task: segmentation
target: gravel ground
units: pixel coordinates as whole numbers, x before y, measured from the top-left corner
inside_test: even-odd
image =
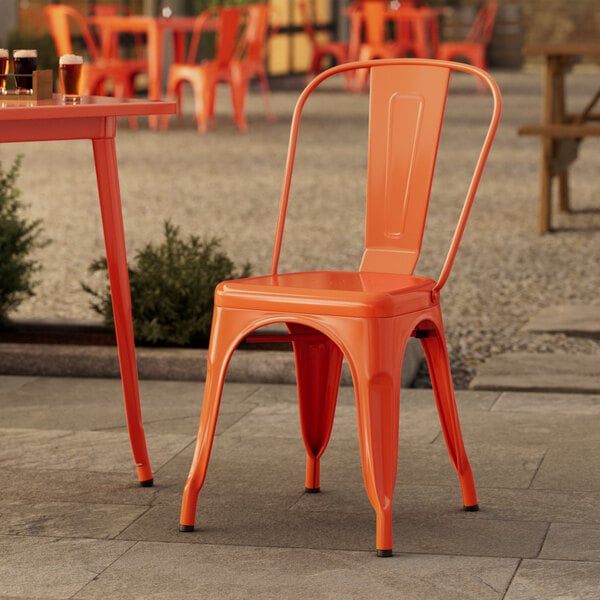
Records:
[[[538,188],[540,140],[516,136],[519,124],[539,121],[541,72],[494,72],[504,95],[503,118],[451,279],[444,290],[443,304],[453,371],[457,387],[466,387],[480,362],[492,355],[512,351],[600,354],[597,340],[521,332],[522,325],[542,307],[564,304],[600,304],[600,199],[597,139],[584,140],[572,178],[572,214],[556,215],[557,232],[542,236],[537,233]],[[252,93],[248,105],[249,132],[241,134],[231,124],[226,90],[219,92],[217,129],[202,136],[195,131],[189,112],[180,123],[173,119],[169,132],[150,132],[143,120],[134,132],[123,122],[117,140],[124,217],[129,257],[147,243],[161,241],[165,219],[179,226],[183,235],[217,236],[228,255],[239,265],[249,259],[256,275],[267,271],[287,142],[290,115],[299,90],[282,88],[271,95],[278,122],[266,123],[259,93]],[[333,84],[307,108],[281,269],[356,268],[362,246],[366,130],[364,96],[350,95]],[[18,320],[97,321],[81,282],[92,283],[86,269],[103,251],[90,142],[8,144],[0,148],[0,160],[6,169],[18,153],[24,156],[19,182],[28,217],[42,220],[45,234],[52,242],[35,256],[42,266],[35,297],[23,303],[12,316]],[[428,234],[418,272],[433,276],[439,268],[457,206],[464,196],[479,127],[491,99],[476,92],[470,83],[460,77],[449,98],[448,122],[442,139],[428,225]],[[598,70],[569,75],[570,108],[582,107],[597,85]]]

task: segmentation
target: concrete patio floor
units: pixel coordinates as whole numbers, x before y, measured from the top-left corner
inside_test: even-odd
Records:
[[[394,557],[380,560],[374,553],[375,518],[364,491],[359,462],[352,387],[341,387],[332,440],[322,462],[322,494],[303,494],[304,451],[299,432],[295,386],[227,382],[207,482],[200,495],[196,532],[178,532],[181,492],[190,463],[201,400],[202,382],[142,380],[140,391],[156,486],[144,488],[137,486],[124,423],[119,379],[61,378],[2,376],[0,380],[0,476],[3,482],[0,509],[0,597],[17,599],[150,598],[397,598],[426,600],[598,598],[600,575],[600,395],[472,391],[457,392],[465,440],[477,481],[481,512],[463,513],[458,483],[450,465],[440,431],[431,390],[403,389],[398,479],[394,502]]]

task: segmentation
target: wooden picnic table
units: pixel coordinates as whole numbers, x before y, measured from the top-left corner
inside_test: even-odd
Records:
[[[600,58],[600,42],[576,42],[570,43],[532,45],[523,49],[524,56],[542,56],[545,60],[545,70],[543,96],[542,122],[538,124],[527,124],[520,127],[518,131],[519,135],[540,135],[542,143],[540,185],[539,233],[545,233],[551,230],[552,179],[558,178],[559,200],[560,211],[569,211],[569,167],[577,159],[580,143],[586,136],[600,136],[600,113],[593,111],[600,97],[600,87],[581,111],[577,113],[567,113],[565,77],[575,63],[584,57]]]

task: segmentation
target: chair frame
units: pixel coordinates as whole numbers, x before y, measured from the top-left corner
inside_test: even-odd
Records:
[[[311,10],[309,9],[308,0],[299,0],[298,7],[302,20],[303,29],[311,44],[312,50],[312,54],[311,61],[307,77],[311,78],[318,73],[324,70],[322,67],[324,59],[332,57],[337,65],[348,62],[350,57],[349,43],[335,40],[320,41],[313,25]],[[347,81],[346,89],[350,89],[351,85],[351,81]]]
[[[206,132],[208,124],[214,125],[215,117],[215,95],[217,82],[224,80],[230,82],[234,120],[240,130],[244,131],[246,127],[243,111],[244,78],[241,63],[235,59],[240,43],[240,36],[245,14],[244,6],[214,7],[206,8],[197,16],[193,28],[185,63],[174,63],[169,70],[167,89],[167,96],[176,98],[179,116],[181,117],[182,85],[187,82],[191,85],[194,95],[194,110],[198,131],[202,133]],[[197,62],[201,38],[207,24],[212,17],[220,20],[217,30],[217,44],[214,57],[202,62]],[[235,39],[226,36],[232,26],[237,32]],[[163,117],[162,129],[168,128],[169,117]],[[222,44],[221,35],[226,39]]]
[[[444,41],[439,43],[436,57],[441,60],[455,60],[460,57],[464,57],[473,65],[484,70],[487,70],[487,64],[486,53],[492,37],[499,4],[495,1],[486,1],[478,11],[465,39],[457,41]]]
[[[338,65],[316,76],[300,95],[293,114],[270,275],[223,282],[217,286],[203,401],[195,453],[182,498],[180,531],[194,530],[198,494],[205,480],[227,368],[232,355],[239,343],[263,326],[284,322],[294,349],[302,436],[306,451],[305,490],[312,493],[320,490],[320,462],[331,433],[343,358],[348,362],[354,385],[363,476],[368,495],[376,515],[376,545],[378,557],[392,555],[392,499],[396,480],[402,359],[410,336],[420,339],[429,367],[433,390],[447,449],[460,483],[464,510],[479,510],[473,475],[464,447],[447,352],[439,295],[449,277],[500,118],[501,98],[497,84],[486,72],[470,65],[427,59],[383,59]],[[359,272],[282,273],[278,270],[302,111],[312,92],[327,78],[358,69],[371,69],[369,154],[365,248]],[[421,247],[450,76],[455,71],[471,74],[491,90],[493,107],[488,127],[445,260],[437,280],[413,275]],[[388,223],[387,203],[391,198],[401,207],[403,223]],[[399,132],[397,146],[390,141],[390,122]],[[393,73],[397,66],[403,68],[401,77]],[[373,202],[381,207],[373,212]]]
[[[273,16],[278,13],[272,5],[260,3],[251,3],[244,5],[245,23],[238,45],[234,53],[233,62],[241,73],[242,89],[240,93],[241,111],[241,129],[245,130],[247,126],[245,118],[245,103],[250,81],[256,77],[259,82],[263,98],[267,120],[273,122],[275,118],[270,101],[270,90],[267,73],[266,65],[268,45],[272,36],[276,34],[279,28],[278,23],[272,23]]]
[[[351,13],[351,40],[350,56],[358,61],[364,61],[378,58],[383,59],[397,58],[405,55],[407,49],[400,39],[388,36],[387,28],[388,18],[388,9],[385,3],[377,0],[363,2],[360,7]],[[354,91],[360,92],[365,89],[368,78],[368,70],[356,71],[353,84]]]

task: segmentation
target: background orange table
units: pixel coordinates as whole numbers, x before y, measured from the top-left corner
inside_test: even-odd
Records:
[[[160,100],[163,86],[164,35],[169,30],[173,35],[173,48],[176,62],[183,62],[185,42],[185,33],[192,31],[196,18],[192,16],[170,17],[171,18],[137,15],[113,15],[109,16],[95,16],[88,19],[89,23],[98,29],[101,42],[101,51],[104,57],[109,57],[113,47],[114,35],[120,33],[142,33],[146,35],[147,45],[148,77],[148,98],[152,100]],[[150,120],[152,127],[156,127],[158,123],[156,117]]]
[[[101,97],[84,97],[79,105],[64,105],[56,94],[51,100],[36,101],[30,100],[0,100],[0,143],[38,141],[88,139],[92,141],[112,300],[118,353],[123,389],[127,423],[131,446],[139,480],[143,486],[152,485],[153,479],[142,422],[131,310],[131,303],[115,144],[118,117],[147,115],[170,114],[175,113],[175,103],[128,100]]]

